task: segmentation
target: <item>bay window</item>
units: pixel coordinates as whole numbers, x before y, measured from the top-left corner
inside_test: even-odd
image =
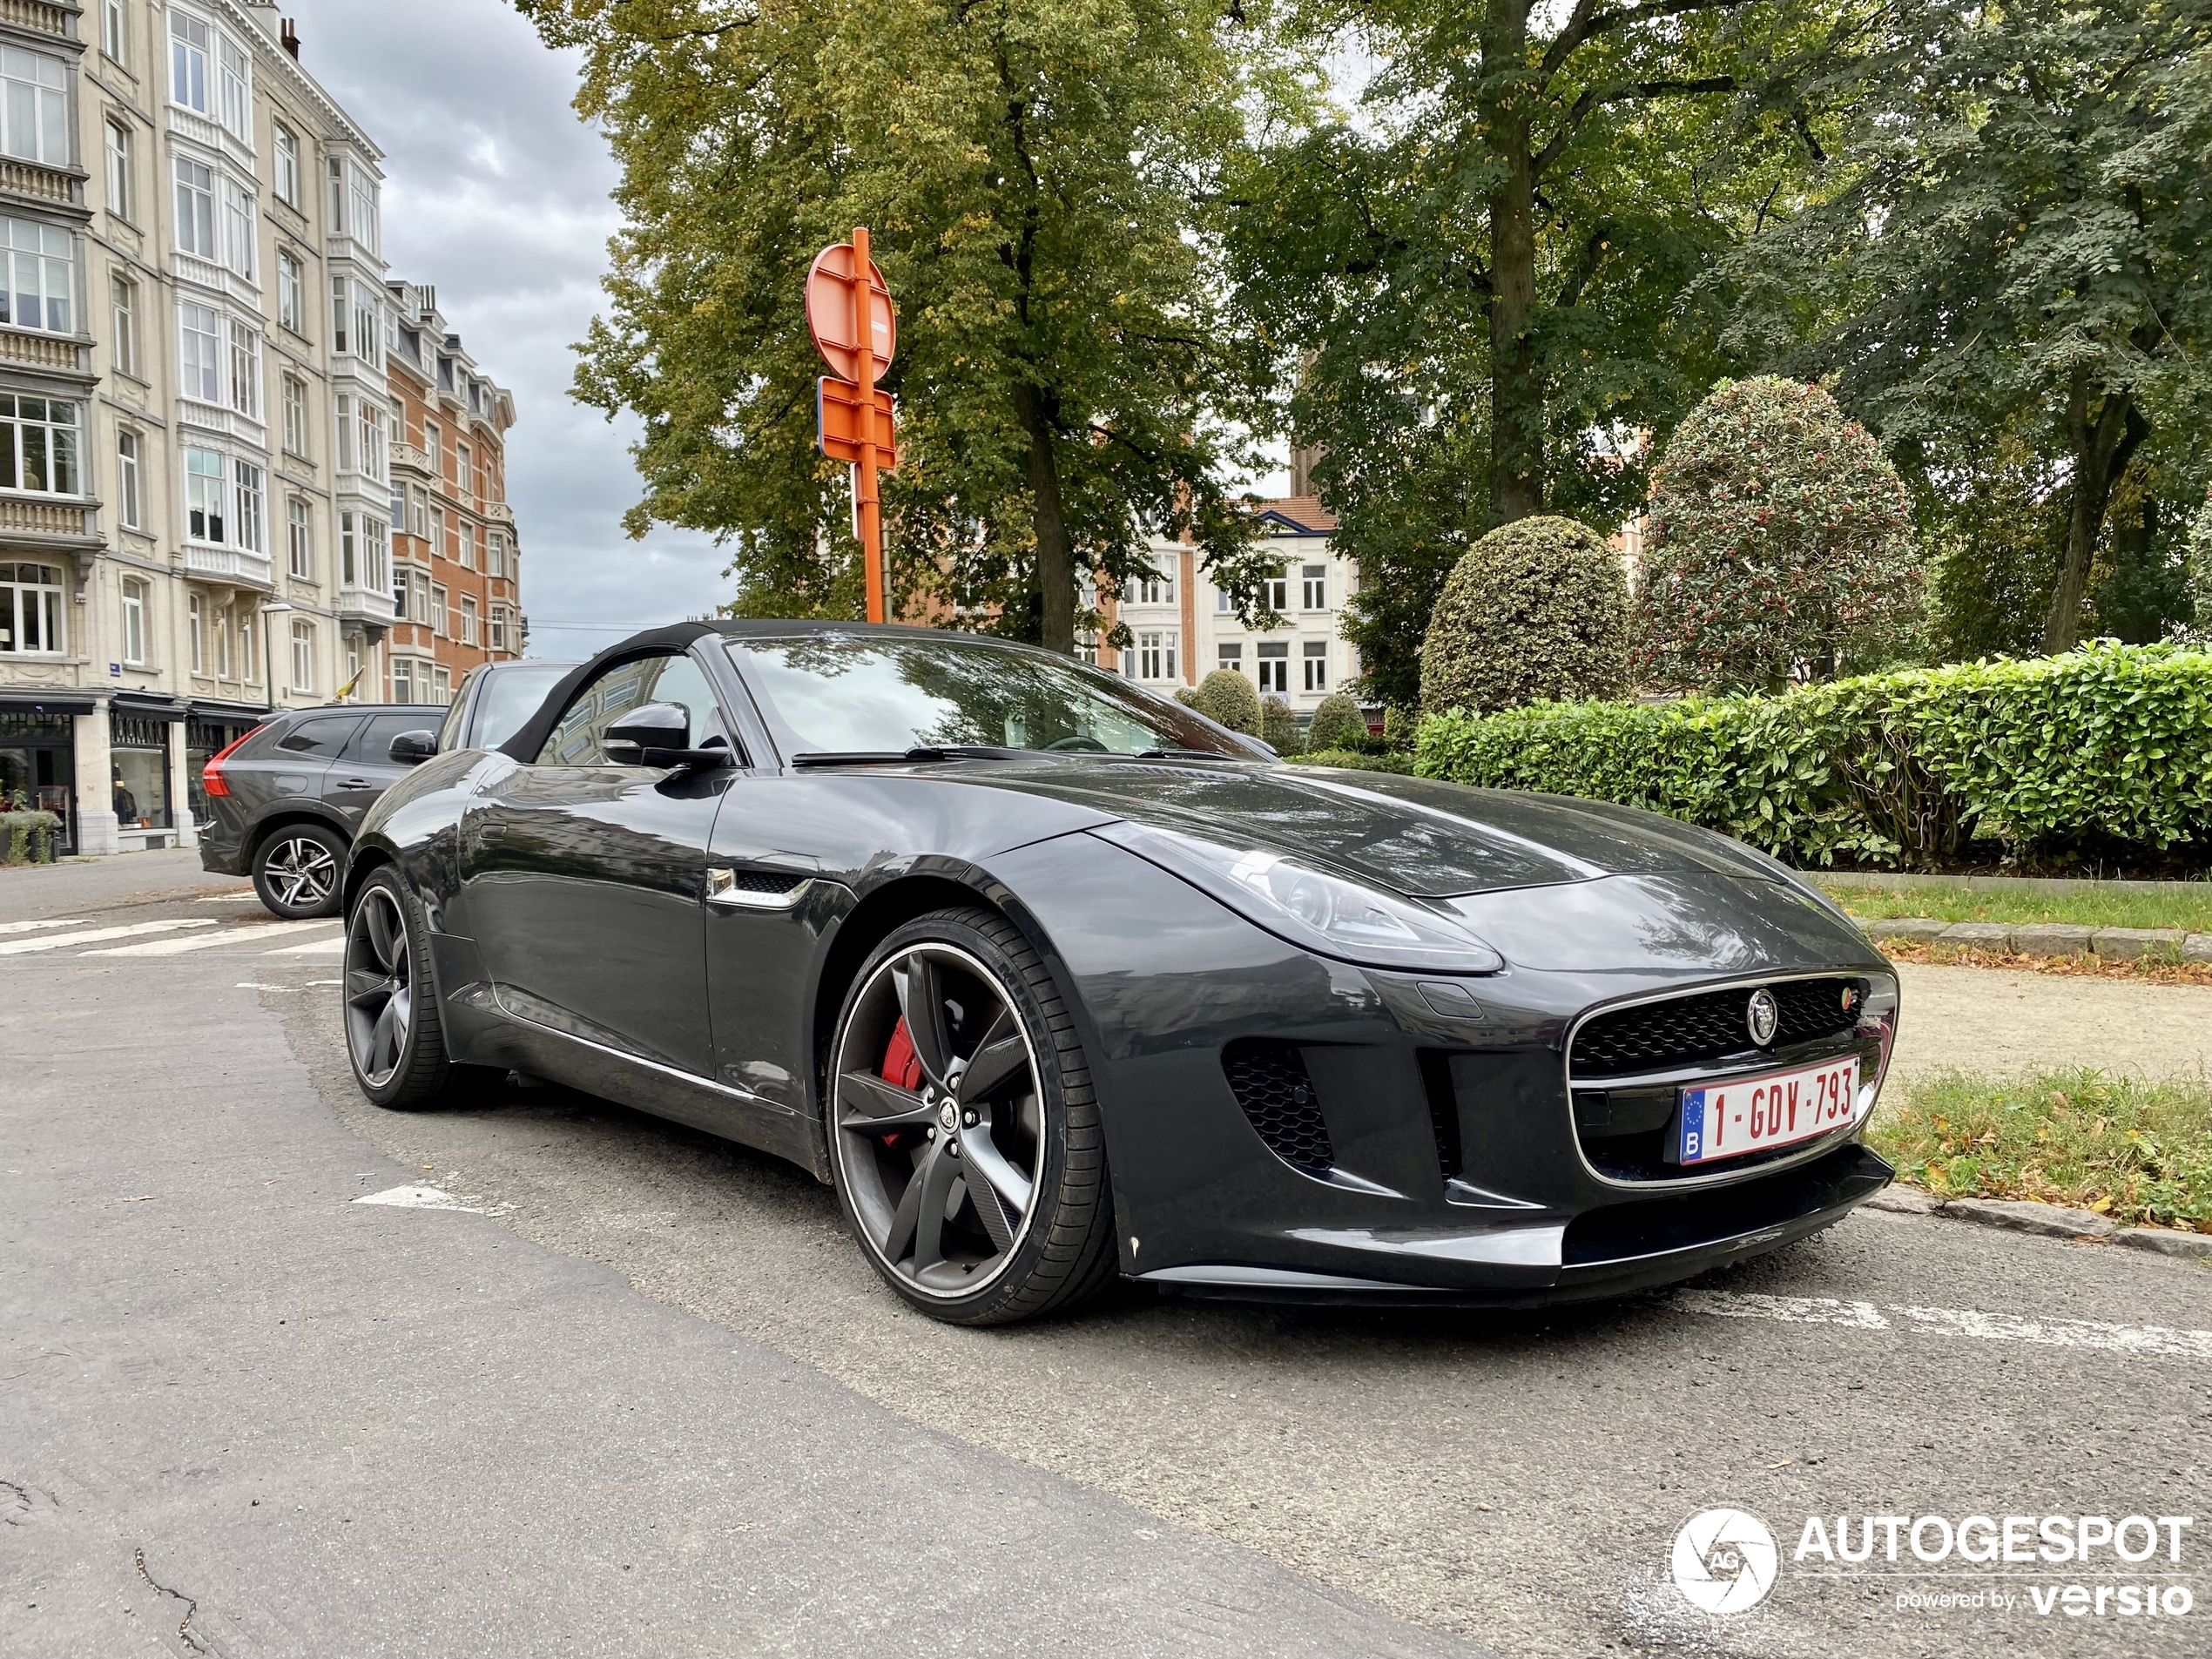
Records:
[[[335,462],[341,471],[354,470],[356,452],[354,409],[354,398],[348,394],[340,394],[334,400],[336,435]]]
[[[219,544],[226,543],[227,522],[224,458],[214,451],[188,447],[185,452],[188,536],[191,540]]]
[[[8,218],[0,219],[0,321],[23,328],[60,334],[74,334],[74,237],[68,230],[29,220]]]
[[[0,488],[73,496],[80,494],[78,406],[68,401],[0,394]]]
[[[356,514],[347,509],[339,514],[341,577],[342,584],[351,587],[358,584],[358,564]]]
[[[173,161],[175,184],[178,248],[185,253],[213,260],[220,258],[215,215],[212,169],[179,155]]]
[[[185,396],[209,403],[221,403],[224,370],[223,319],[212,307],[181,300],[178,307],[180,353],[181,391]]]
[[[264,556],[267,550],[265,537],[265,475],[262,469],[243,461],[233,462],[234,544],[249,552]]]
[[[0,563],[0,654],[61,654],[65,649],[62,567],[36,563]]]
[[[365,513],[361,518],[368,587],[381,590],[389,580],[390,558],[388,525]]]
[[[220,107],[222,125],[233,135],[250,146],[253,134],[249,64],[246,52],[226,36],[218,33],[216,37],[221,93]]]
[[[363,397],[359,402],[360,463],[361,472],[368,478],[381,481],[388,477],[386,411]]]
[[[172,101],[203,115],[208,112],[209,26],[202,20],[179,10],[170,11],[170,33],[172,50]]]
[[[67,167],[71,162],[66,71],[61,59],[10,45],[0,48],[0,103],[4,103],[4,119],[0,121],[0,151],[9,156],[54,167]]]
[[[223,261],[233,273],[250,281],[256,278],[256,220],[253,194],[234,180],[226,178],[221,184],[224,206]]]
[[[487,574],[495,578],[503,578],[508,575],[507,560],[508,543],[504,532],[495,529],[488,533]]]
[[[229,360],[228,399],[231,408],[257,421],[260,417],[260,338],[257,332],[233,320],[229,323]]]

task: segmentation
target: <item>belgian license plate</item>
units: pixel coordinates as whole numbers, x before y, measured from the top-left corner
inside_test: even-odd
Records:
[[[1851,1125],[1858,1117],[1857,1055],[1822,1065],[1682,1090],[1680,1163],[1688,1165],[1792,1143]]]

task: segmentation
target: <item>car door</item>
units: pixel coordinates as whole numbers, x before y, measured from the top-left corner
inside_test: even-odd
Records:
[[[391,761],[388,752],[391,740],[403,732],[435,730],[441,711],[427,708],[380,712],[368,715],[325,773],[322,792],[324,802],[340,814],[349,834],[356,833],[369,808],[386,789],[407,773],[412,767]]]
[[[248,802],[256,824],[279,812],[296,813],[300,802],[320,803],[329,769],[362,723],[363,716],[358,711],[309,715],[289,723],[271,739],[261,739],[225,769],[234,794]]]
[[[703,939],[705,870],[712,826],[734,770],[685,771],[617,763],[605,752],[604,732],[624,714],[651,702],[677,703],[690,711],[692,747],[732,746],[731,727],[701,664],[682,651],[656,651],[610,664],[577,691],[536,758],[491,781],[465,813],[462,839],[462,880],[469,927],[502,1005],[517,1015],[596,1044],[705,1078],[713,1072]]]

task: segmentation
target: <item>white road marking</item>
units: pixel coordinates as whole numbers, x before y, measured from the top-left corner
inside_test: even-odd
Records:
[[[341,934],[329,939],[320,940],[300,945],[283,947],[263,954],[267,955],[334,956],[342,954],[345,945],[345,937]]]
[[[118,956],[159,956],[172,955],[235,943],[254,945],[273,935],[281,936],[336,925],[334,920],[310,920],[271,922],[226,927],[214,934],[168,939],[86,952],[87,955]]]
[[[482,1211],[464,1204],[440,1188],[410,1184],[353,1199],[354,1204],[460,1211],[464,1213],[482,1214]]]
[[[251,888],[239,892],[228,892],[200,896],[195,899],[194,902],[241,902],[258,900],[258,894]]]
[[[212,918],[159,921],[0,942],[0,956],[53,949],[66,946],[97,942],[118,938],[216,926]]]
[[[55,919],[13,921],[0,924],[0,935],[16,934],[57,927],[84,926],[87,919]]]
[[[2033,1318],[1972,1310],[1875,1304],[1825,1298],[1799,1298],[1684,1289],[1672,1294],[1670,1305],[1686,1311],[1716,1317],[1829,1325],[1874,1331],[1901,1329],[1919,1333],[2184,1359],[2212,1359],[2212,1332],[2042,1316]]]

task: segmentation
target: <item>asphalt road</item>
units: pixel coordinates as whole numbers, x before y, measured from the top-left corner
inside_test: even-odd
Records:
[[[259,907],[184,892],[146,902],[75,870],[0,873],[0,922],[69,921],[0,934],[9,1084],[0,1094],[0,1651],[10,1654],[1274,1654],[2205,1655],[2212,1640],[2212,1271],[2194,1264],[1879,1213],[1684,1292],[1544,1316],[1360,1313],[1225,1306],[1125,1292],[1080,1319],[1008,1332],[953,1332],[907,1312],[875,1284],[809,1177],[743,1150],[563,1090],[505,1090],[454,1113],[381,1115],[358,1101],[338,1053],[331,927],[270,934]],[[2201,1515],[2177,1561],[2005,1568],[2002,1581],[1876,1554],[1871,1579],[1791,1558],[1808,1516]],[[1781,1577],[1759,1607],[1727,1619],[1696,1613],[1667,1580],[1669,1548],[1691,1514],[1726,1504],[1762,1516],[1782,1541]],[[2030,1591],[2151,1581],[2200,1604],[2181,1618],[2038,1615]],[[1901,1591],[2010,1595],[2011,1607],[1901,1608]],[[462,1208],[354,1204],[412,1183]],[[21,941],[183,923],[36,950]],[[192,873],[148,864],[138,885],[185,886]]]

